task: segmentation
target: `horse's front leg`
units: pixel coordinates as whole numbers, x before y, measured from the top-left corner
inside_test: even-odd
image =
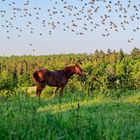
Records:
[[[59,95],[62,96],[62,93],[65,86],[64,86],[60,88],[60,92]]]
[[[58,92],[59,87],[55,87],[53,91],[53,97],[57,96],[56,95],[57,90]]]

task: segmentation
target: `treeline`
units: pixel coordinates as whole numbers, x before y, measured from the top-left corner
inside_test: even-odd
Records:
[[[32,79],[32,75],[36,68],[46,68],[50,70],[55,70],[64,68],[66,65],[74,63],[79,63],[86,73],[86,77],[78,77],[74,76],[70,81],[68,85],[67,89],[72,90],[79,90],[88,93],[94,92],[92,91],[97,90],[105,91],[111,89],[140,89],[140,49],[136,48],[135,48],[128,54],[124,53],[122,49],[121,48],[119,52],[113,51],[112,52],[109,48],[106,53],[101,50],[96,50],[94,54],[72,54],[62,55],[64,54],[59,55],[37,56],[16,56],[4,57],[0,57],[0,90],[4,89],[8,89],[11,90],[14,88],[18,87],[22,87],[33,86],[34,84]]]

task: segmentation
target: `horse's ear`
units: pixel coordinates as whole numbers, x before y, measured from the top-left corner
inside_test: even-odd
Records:
[[[82,64],[82,60],[79,59],[76,64],[79,65],[77,64]]]
[[[77,63],[75,63],[75,66],[79,66],[79,64]]]

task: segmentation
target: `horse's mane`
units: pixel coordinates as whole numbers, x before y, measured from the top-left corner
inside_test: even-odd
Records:
[[[70,64],[66,66],[63,68],[73,67],[77,64]]]

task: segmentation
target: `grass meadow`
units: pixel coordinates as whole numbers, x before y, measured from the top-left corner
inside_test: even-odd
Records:
[[[52,99],[51,89],[47,89],[42,93],[40,101],[35,95],[34,87],[29,89],[23,90],[19,89],[11,92],[13,95],[9,97],[5,96],[0,96],[0,115],[1,113],[0,122],[0,139],[3,140],[140,140],[140,91],[132,90],[120,91],[122,90],[110,91],[105,93],[95,92],[89,95],[81,92],[77,92],[73,93],[66,90],[61,98],[57,95],[56,97]]]

